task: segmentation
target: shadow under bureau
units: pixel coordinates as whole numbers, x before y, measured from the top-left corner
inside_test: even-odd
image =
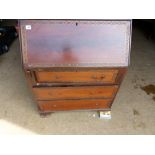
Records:
[[[129,64],[131,37],[131,20],[54,20],[20,20],[20,37],[22,60],[23,67],[30,87],[34,95],[40,113],[47,113],[56,111],[71,110],[86,110],[109,111],[125,74]]]

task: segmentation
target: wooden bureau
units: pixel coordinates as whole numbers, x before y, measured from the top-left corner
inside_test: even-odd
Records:
[[[40,112],[40,113],[44,113],[67,110],[94,110],[101,111],[107,110],[109,111],[128,67],[130,55],[131,35],[131,20],[20,20],[20,37],[22,60],[23,67],[30,87],[33,93]]]

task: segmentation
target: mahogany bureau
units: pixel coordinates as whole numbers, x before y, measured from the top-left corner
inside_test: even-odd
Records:
[[[101,116],[103,111],[109,111],[125,74],[129,64],[131,37],[131,20],[20,20],[20,37],[22,60],[23,67],[30,87],[34,95],[40,113],[45,113],[68,110],[93,110],[100,111]]]

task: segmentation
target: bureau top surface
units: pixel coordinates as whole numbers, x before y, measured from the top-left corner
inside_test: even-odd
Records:
[[[74,66],[87,67],[91,66],[104,67],[128,66],[129,62],[130,45],[131,33],[131,21],[126,20],[120,21],[104,20],[106,21],[98,20],[50,20],[20,20],[20,36],[22,53],[23,61],[24,65],[28,67],[55,67],[68,66],[66,67]]]

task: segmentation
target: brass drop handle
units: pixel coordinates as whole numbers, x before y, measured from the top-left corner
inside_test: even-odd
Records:
[[[101,77],[99,78],[104,79],[105,77],[105,75],[101,75]]]
[[[104,79],[105,77],[105,75],[102,75],[98,78],[97,76],[93,75],[92,78],[93,79]]]

